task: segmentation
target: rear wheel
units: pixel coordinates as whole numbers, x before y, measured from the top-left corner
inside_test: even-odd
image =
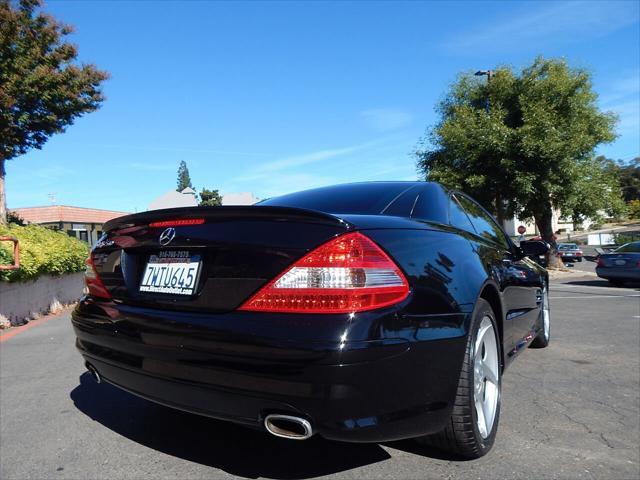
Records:
[[[619,287],[623,286],[625,282],[621,280],[616,280],[610,279],[608,280],[611,285],[615,287]]]
[[[494,442],[499,420],[501,400],[501,374],[498,332],[493,311],[486,301],[479,299],[473,317],[452,413],[446,428],[441,432],[418,439],[421,443],[432,446],[469,458],[477,458],[486,454],[491,448]]]
[[[548,346],[550,342],[550,313],[549,294],[548,285],[544,284],[542,292],[542,296],[541,322],[542,324],[539,332],[535,339],[531,342],[530,347],[535,348],[544,348]]]

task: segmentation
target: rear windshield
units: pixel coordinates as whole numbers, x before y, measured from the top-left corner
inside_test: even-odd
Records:
[[[578,249],[578,246],[575,244],[560,244],[559,247],[560,250],[573,250]]]
[[[293,207],[315,210],[328,213],[345,214],[379,214],[404,192],[414,187],[413,183],[400,183],[376,182],[374,183],[350,184],[318,188],[276,197],[263,201],[258,205]]]
[[[616,253],[640,253],[640,242],[632,242],[622,246],[615,250]]]

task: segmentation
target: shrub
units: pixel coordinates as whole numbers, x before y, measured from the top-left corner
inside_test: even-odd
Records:
[[[12,282],[33,279],[43,274],[60,275],[84,270],[84,262],[88,255],[88,246],[84,243],[61,232],[35,225],[19,226],[12,223],[7,226],[0,226],[0,236],[9,236],[16,237],[20,243],[20,260],[21,268],[17,270],[0,271],[0,280]],[[11,242],[0,242],[0,264],[9,264],[13,262],[12,246]]]
[[[634,199],[636,200],[632,200],[628,203],[629,217],[633,219],[640,219],[640,199]]]

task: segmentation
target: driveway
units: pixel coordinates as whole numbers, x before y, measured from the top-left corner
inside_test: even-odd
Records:
[[[107,384],[96,385],[84,371],[80,356],[76,353],[68,313],[19,333],[0,344],[0,479],[83,478],[126,479],[139,478],[262,478],[285,479],[331,476],[338,478],[513,478],[577,478],[628,479],[640,477],[640,291],[636,288],[611,288],[605,282],[590,277],[552,283],[552,344],[545,350],[528,349],[505,374],[502,417],[495,447],[487,457],[472,461],[459,461],[435,450],[422,451],[412,440],[387,444],[343,444],[316,438],[301,442],[283,440],[237,426],[159,406],[130,395]]]

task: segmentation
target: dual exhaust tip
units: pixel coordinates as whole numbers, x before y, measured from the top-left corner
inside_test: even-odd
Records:
[[[266,430],[271,434],[278,437],[296,440],[305,440],[309,438],[313,435],[313,431],[310,422],[302,418],[294,416],[278,414],[271,414],[266,416],[264,423]]]
[[[278,437],[296,440],[305,440],[309,438],[313,435],[313,431],[310,422],[303,418],[289,415],[279,414],[271,414],[266,416],[264,423],[266,430],[271,434]],[[93,379],[98,384],[102,382],[101,376],[95,367],[87,361],[85,367]]]

